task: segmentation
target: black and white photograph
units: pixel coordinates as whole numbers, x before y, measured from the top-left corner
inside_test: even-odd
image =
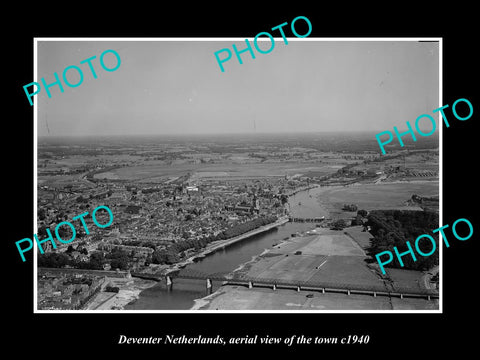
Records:
[[[95,41],[78,39],[37,39],[37,74],[43,74],[37,100],[37,239],[48,238],[47,228],[57,236],[37,250],[37,310],[151,310],[232,311],[438,310],[440,301],[438,237],[416,244],[423,254],[433,251],[430,256],[407,254],[387,261],[391,254],[407,252],[407,241],[439,226],[439,161],[441,155],[438,132],[425,136],[438,126],[427,119],[414,120],[440,107],[440,39],[288,39],[286,44],[281,38],[255,42],[259,48],[275,47],[270,54],[262,54],[246,41],[172,40]],[[244,63],[231,59],[221,71],[213,54],[218,50],[233,48]],[[387,136],[376,138],[376,134],[397,127],[402,134],[389,145]],[[52,84],[55,71],[64,73],[59,83],[80,84],[73,88]],[[93,212],[101,224],[112,223],[104,229],[94,225]],[[405,118],[419,129],[409,133]],[[77,63],[76,67],[63,71],[61,66]],[[101,205],[111,210],[110,220],[105,209],[94,210]],[[76,216],[84,213],[85,228]],[[93,71],[81,60],[89,58]],[[378,261],[374,255],[387,251]]]
[[[397,355],[434,358],[450,351],[473,353],[477,333],[467,325],[474,320],[479,227],[476,184],[478,100],[474,10],[463,4],[441,5],[416,4],[297,4],[296,9],[275,3],[264,13],[259,4],[169,4],[84,4],[33,4],[9,13],[17,22],[4,24],[5,95],[4,157],[5,233],[3,289],[6,354],[32,348],[36,357],[77,356],[129,358],[240,357],[364,357]]]

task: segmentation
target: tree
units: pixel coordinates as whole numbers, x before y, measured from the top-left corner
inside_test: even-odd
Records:
[[[343,230],[347,225],[346,221],[343,219],[339,219],[334,222],[333,223],[331,229],[334,230]]]
[[[168,254],[167,255],[166,264],[173,264],[179,261],[180,259],[177,253],[175,253],[170,251],[166,253]]]
[[[152,256],[151,262],[154,264],[163,264],[166,262],[167,256],[166,252],[163,248],[162,250],[155,250]]]
[[[152,262],[152,256],[150,253],[145,260],[145,266],[149,266]]]
[[[393,247],[396,247],[398,252],[402,253],[409,250],[406,245],[406,241],[417,238],[419,235],[432,233],[430,231],[438,226],[438,214],[433,212],[421,211],[380,210],[372,210],[368,216],[368,224],[371,228],[371,232],[374,237],[371,241],[371,245],[367,252],[373,257],[380,252],[385,251],[393,252]],[[387,266],[397,268],[403,268],[418,270],[425,270],[438,263],[438,256],[418,257],[416,262],[410,257],[402,257],[403,267],[396,258]],[[438,234],[433,234],[437,249],[438,247]],[[429,248],[423,251],[428,253]]]
[[[71,260],[69,256],[63,253],[55,252],[50,252],[52,253],[43,254],[39,255],[37,261],[38,259],[38,266],[43,267],[61,268],[65,266],[65,265],[69,265],[71,264]]]
[[[368,213],[366,210],[362,209],[357,211],[357,215],[360,215],[361,217],[365,217],[369,214]]]
[[[352,220],[351,225],[354,226],[359,225],[363,225],[363,221],[361,216],[357,214],[357,216]]]
[[[39,220],[45,220],[46,216],[46,212],[45,212],[44,208],[40,208],[38,211],[38,216]]]
[[[125,210],[125,212],[132,214],[138,214],[141,207],[136,205],[128,205]]]
[[[105,260],[105,258],[102,252],[96,251],[90,255],[90,260],[88,263],[88,268],[92,269],[96,269],[99,270],[103,269],[103,264]]]
[[[142,245],[145,247],[148,247],[154,250],[155,250],[156,246],[155,243],[151,242],[146,242]]]
[[[357,211],[357,206],[354,204],[344,204],[342,210],[349,211]]]
[[[128,268],[128,261],[126,258],[122,257],[120,258],[116,258],[111,260],[110,263],[112,269],[117,269],[117,268],[121,270],[127,270]]]

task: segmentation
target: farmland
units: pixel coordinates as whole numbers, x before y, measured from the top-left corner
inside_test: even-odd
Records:
[[[281,163],[265,163],[257,164],[253,163],[243,164],[234,164],[230,163],[216,164],[178,164],[174,166],[160,163],[152,164],[151,163],[118,168],[110,171],[95,174],[94,177],[98,179],[125,180],[129,181],[154,182],[162,183],[172,177],[191,175],[192,179],[204,180],[224,178],[231,179],[270,177],[292,176],[309,172],[314,171],[316,175],[320,174],[325,175],[333,173],[342,165],[335,165],[319,164],[315,166],[311,164],[300,164],[296,162],[283,162]]]
[[[331,217],[341,217],[352,216],[351,213],[342,210],[343,205],[353,203],[357,205],[359,209],[364,209],[368,211],[375,209],[400,209],[421,210],[419,207],[406,204],[413,194],[427,197],[432,196],[438,196],[439,192],[439,181],[411,181],[409,182],[404,182],[373,184],[356,184],[345,187],[339,186],[325,187],[321,188],[317,198],[321,205],[329,212]]]

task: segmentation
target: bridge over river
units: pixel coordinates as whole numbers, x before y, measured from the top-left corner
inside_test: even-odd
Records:
[[[429,289],[422,289],[410,287],[401,287],[385,282],[381,285],[348,284],[344,283],[333,283],[318,281],[307,281],[265,278],[261,277],[252,277],[229,273],[216,273],[208,274],[188,269],[183,269],[176,272],[172,272],[165,275],[154,275],[138,273],[132,273],[131,276],[158,281],[165,281],[166,286],[169,291],[173,291],[175,279],[189,279],[204,280],[206,283],[207,294],[211,294],[213,288],[212,281],[220,281],[224,285],[236,285],[245,286],[250,288],[257,287],[270,288],[274,290],[281,289],[290,289],[298,291],[317,291],[323,293],[333,293],[358,294],[374,296],[384,296],[404,298],[405,297],[412,298],[439,299],[438,291]]]

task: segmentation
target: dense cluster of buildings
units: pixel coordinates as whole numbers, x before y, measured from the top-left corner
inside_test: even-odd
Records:
[[[38,278],[38,290],[37,294],[38,298],[37,305],[38,309],[44,310],[65,309],[80,309],[96,294],[105,288],[108,283],[106,276],[101,276],[73,273],[72,274],[55,272],[39,271]]]
[[[131,283],[133,281],[129,272],[121,271],[99,271],[68,269],[51,269],[39,268],[37,276],[38,282],[37,299],[37,308],[40,310],[75,310],[87,308],[98,293],[103,292],[110,292],[115,293],[119,291],[119,286]]]
[[[137,271],[149,266],[155,250],[167,249],[170,245],[186,240],[198,240],[216,235],[234,226],[260,217],[283,216],[288,210],[286,196],[301,187],[308,185],[306,180],[283,177],[272,179],[243,179],[239,181],[210,180],[191,182],[187,176],[161,184],[146,184],[106,180],[88,181],[84,178],[66,187],[53,187],[41,184],[38,188],[38,234],[41,241],[46,227],[54,234],[55,225],[63,221],[71,221],[76,227],[77,237],[70,245],[57,242],[58,250],[53,250],[49,241],[42,244],[46,254],[59,253],[69,257],[71,264],[88,263],[93,252],[106,254],[119,249],[128,255],[128,270]],[[106,276],[79,274],[47,273],[43,271],[38,276],[38,309],[78,309],[84,307],[87,301],[105,288],[108,282]],[[72,218],[82,213],[91,211],[101,205],[106,205],[111,209],[114,219],[112,225],[104,229],[93,226],[91,217],[84,217],[91,232],[87,235],[78,219],[73,223]],[[102,270],[115,270],[115,264],[105,255]],[[190,248],[182,256],[191,256],[195,250]],[[64,265],[67,270],[73,265]]]
[[[73,247],[68,254],[83,261],[88,261],[88,254],[95,250],[110,251],[114,248],[120,248],[128,253],[132,260],[132,265],[144,265],[154,250],[166,248],[171,244],[185,240],[197,240],[214,236],[231,227],[261,217],[277,217],[285,215],[288,210],[286,203],[286,195],[309,184],[306,179],[283,177],[277,177],[273,179],[245,179],[234,181],[214,180],[192,182],[185,176],[176,180],[161,184],[135,183],[120,181],[103,180],[88,181],[84,178],[72,186],[52,188],[47,185],[40,185],[38,190],[39,208],[38,218],[39,240],[47,227],[53,233],[56,225],[62,221],[70,221],[73,217],[85,212],[89,212],[99,206],[106,205],[111,209],[114,219],[112,225],[105,229],[94,227],[91,218],[85,216],[91,234],[86,234],[78,219],[75,223],[78,237],[70,244],[58,244],[58,250],[65,252],[69,245]],[[46,253],[53,251],[50,242],[44,242],[43,247]],[[133,240],[136,246],[131,246]]]

